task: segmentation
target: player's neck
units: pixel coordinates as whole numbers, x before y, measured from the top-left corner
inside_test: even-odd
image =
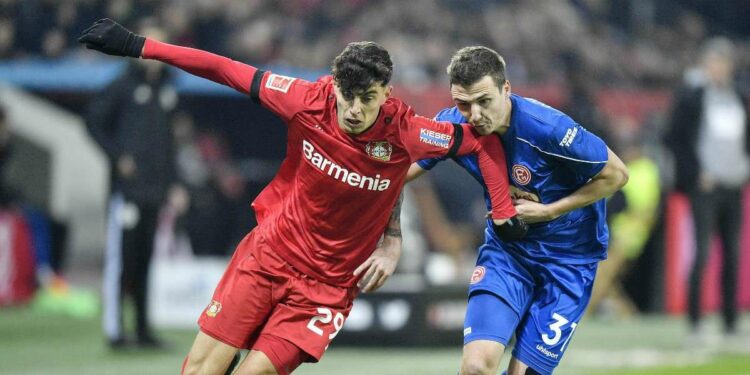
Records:
[[[501,119],[500,123],[501,125],[493,132],[499,135],[505,134],[509,128],[509,125],[511,121],[512,111],[512,102],[508,96],[506,103],[506,108],[504,117]]]

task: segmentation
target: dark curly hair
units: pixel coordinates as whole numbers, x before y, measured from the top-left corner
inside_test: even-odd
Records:
[[[499,89],[506,82],[505,64],[504,59],[495,51],[489,48],[481,46],[471,46],[459,49],[452,57],[447,69],[451,84],[457,84],[465,87],[473,84],[480,80],[483,76],[490,75],[495,81]]]
[[[373,83],[377,82],[384,86],[390,82],[393,66],[390,56],[387,50],[375,42],[366,41],[349,43],[346,47],[334,60],[332,64],[332,74],[343,95],[346,100],[351,100],[356,96],[366,91]]]

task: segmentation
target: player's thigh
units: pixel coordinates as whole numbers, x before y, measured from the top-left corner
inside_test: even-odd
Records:
[[[262,334],[258,339],[248,356],[242,363],[235,375],[250,375],[269,374],[288,375],[303,363],[312,360],[311,356],[298,347],[287,340],[279,337],[267,334]]]
[[[501,298],[518,315],[522,315],[530,304],[534,295],[536,280],[529,267],[528,260],[514,255],[509,251],[489,245],[483,245],[480,249],[480,253],[477,259],[476,266],[470,280],[469,291],[469,297],[482,293],[489,292]],[[471,301],[469,308],[472,308]]]
[[[222,278],[216,288],[211,301],[198,320],[201,331],[214,338],[231,346],[249,349],[268,318],[280,297],[278,291],[282,289],[284,275],[276,275],[269,271],[268,266],[259,260],[257,238],[253,232],[240,243]]]
[[[560,362],[580,321],[584,314],[592,292],[597,265],[593,263],[584,265],[565,265],[547,264],[537,269],[541,276],[539,288],[526,314],[520,323],[516,333],[517,342],[513,351],[514,358],[541,374],[551,374]]]
[[[222,342],[204,333],[199,331],[190,350],[184,367],[183,374],[223,374],[231,362],[238,349]]]
[[[233,375],[280,375],[266,354],[260,351],[251,350],[246,357],[232,374]]]
[[[470,295],[464,323],[464,344],[461,368],[462,374],[474,374],[495,373],[499,365],[503,352],[518,324],[519,320],[518,314],[505,300],[494,294],[486,291],[477,291]]]
[[[506,347],[519,323],[519,315],[513,307],[503,298],[495,294],[488,291],[478,291],[470,294],[467,306],[464,323],[464,347],[474,341],[483,340],[496,342]]]
[[[301,276],[290,287],[290,294],[276,306],[260,334],[261,338],[267,335],[283,339],[296,346],[309,355],[306,360],[316,362],[321,358],[331,341],[338,335],[351,309],[356,292],[355,288],[342,288],[318,282]],[[256,344],[252,349],[258,349]]]

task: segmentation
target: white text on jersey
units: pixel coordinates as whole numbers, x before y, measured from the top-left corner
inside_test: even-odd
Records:
[[[310,142],[303,140],[303,154],[313,165],[328,175],[338,180],[351,186],[374,191],[384,191],[388,189],[390,185],[390,179],[380,179],[379,173],[374,177],[363,176],[355,172],[352,172],[342,167],[318,153]]]
[[[572,143],[577,134],[579,128],[575,127],[573,128],[568,129],[563,139],[559,144],[560,146],[569,147]]]

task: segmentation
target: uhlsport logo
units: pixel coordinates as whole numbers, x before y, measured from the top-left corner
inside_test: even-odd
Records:
[[[512,177],[516,183],[522,185],[526,185],[530,182],[531,178],[531,173],[527,167],[523,165],[519,164],[515,164],[512,168]]]
[[[377,141],[373,142],[368,142],[365,149],[368,155],[373,158],[378,160],[385,161],[389,161],[392,153],[392,147],[390,143],[386,141]]]
[[[206,310],[206,315],[210,317],[214,317],[221,311],[222,307],[221,303],[217,301],[213,300],[209,305],[207,309]]]
[[[471,284],[475,284],[479,282],[484,278],[486,271],[485,267],[483,266],[476,266],[471,276],[470,283]]]

